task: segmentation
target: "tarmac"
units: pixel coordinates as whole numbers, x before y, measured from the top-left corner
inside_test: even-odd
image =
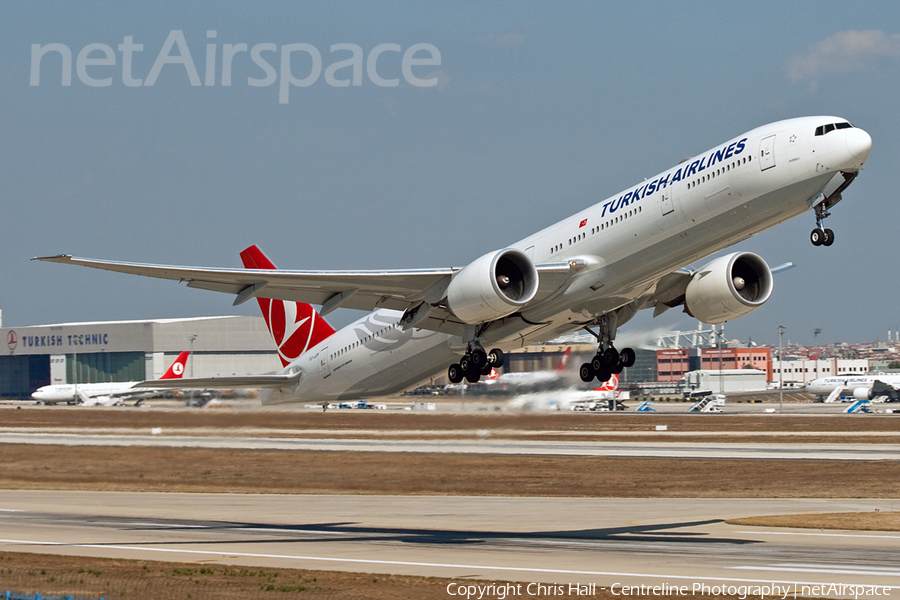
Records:
[[[808,596],[851,597],[853,593],[804,593],[804,586],[840,584],[883,587],[888,596],[900,591],[900,571],[896,558],[900,533],[810,530],[729,525],[724,518],[805,512],[900,510],[900,500],[752,499],[603,499],[487,497],[315,496],[0,490],[1,550],[120,558],[275,567],[320,569],[448,577],[461,586],[469,579],[561,586],[595,583],[598,589],[614,586],[732,586],[776,586]]]

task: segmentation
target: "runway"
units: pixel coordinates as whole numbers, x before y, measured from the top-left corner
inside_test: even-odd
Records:
[[[316,439],[231,436],[140,435],[101,435],[93,434],[0,432],[0,443],[78,446],[136,446],[249,449],[264,450],[397,452],[564,456],[590,456],[664,458],[698,458],[853,461],[900,460],[900,444],[812,443],[741,443],[695,442],[561,441],[492,439],[488,436],[473,440],[401,440],[332,438]]]
[[[804,585],[840,583],[900,588],[900,572],[896,558],[900,532],[863,532],[762,528],[728,525],[722,519],[744,516],[806,512],[900,510],[900,500],[736,499],[576,499],[469,497],[314,496],[43,491],[4,491],[0,491],[0,550],[188,562],[372,572],[447,577],[462,583],[470,579],[558,584],[595,583],[600,588],[615,585],[777,585],[800,589]]]

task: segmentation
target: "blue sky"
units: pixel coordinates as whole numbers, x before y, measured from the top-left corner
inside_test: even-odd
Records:
[[[303,269],[365,269],[464,265],[487,251],[500,248],[741,132],[783,118],[814,114],[838,114],[870,132],[874,141],[870,161],[827,223],[837,234],[832,248],[813,248],[807,238],[815,222],[811,212],[738,245],[762,255],[772,266],[793,260],[798,267],[778,276],[773,297],[763,308],[728,324],[727,337],[775,343],[780,322],[793,342],[812,342],[814,327],[823,329],[818,341],[866,341],[900,328],[895,233],[900,211],[892,186],[899,156],[897,107],[900,84],[900,11],[890,2],[847,3],[566,3],[476,2],[426,7],[416,3],[180,3],[165,1],[124,9],[118,2],[8,3],[0,9],[0,177],[5,210],[0,221],[0,297],[5,327],[73,321],[256,313],[252,303],[234,309],[228,296],[185,288],[173,283],[30,262],[29,257],[65,253],[88,257],[170,264],[240,266],[238,251],[257,242],[280,267]],[[321,76],[310,86],[289,88],[288,103],[279,103],[280,81],[258,88],[247,81],[266,77],[248,52],[258,44],[309,44],[322,56]],[[125,86],[120,46],[128,35],[144,49],[133,54],[132,78],[146,79],[172,31],[181,31],[201,82],[205,81],[207,43],[217,45],[215,86],[192,86],[185,64],[165,64],[153,86]],[[333,44],[355,44],[366,55],[380,44],[398,44],[401,52],[384,52],[375,66],[379,77],[399,80],[395,87],[376,86],[363,71],[362,86],[336,87],[325,82],[326,68],[351,54],[330,52]],[[440,52],[440,65],[412,67],[413,76],[438,81],[432,88],[411,86],[402,72],[402,54],[414,44],[428,44]],[[89,44],[103,44],[115,51],[115,66],[89,65],[83,69],[93,79],[112,78],[105,88],[86,85],[76,71],[77,55]],[[39,85],[31,85],[32,45],[63,44],[72,52],[72,85],[62,86],[59,53],[42,58]],[[672,310],[655,321],[643,314],[625,328],[691,327],[691,319]],[[231,86],[220,85],[223,45],[244,43],[249,50],[234,55]],[[310,53],[291,53],[294,77],[300,78],[313,67]],[[280,53],[261,53],[280,75]],[[341,325],[356,315],[338,311],[332,320]]]

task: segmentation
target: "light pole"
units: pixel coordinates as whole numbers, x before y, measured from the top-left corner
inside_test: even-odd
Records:
[[[189,336],[190,348],[190,358],[191,364],[190,373],[190,377],[193,378],[193,368],[194,356],[193,345],[198,336],[194,334]]]
[[[783,356],[782,345],[783,333],[786,327],[781,324],[778,325],[779,335],[779,352],[778,356],[779,360],[779,390],[780,394],[779,413],[783,412]]]

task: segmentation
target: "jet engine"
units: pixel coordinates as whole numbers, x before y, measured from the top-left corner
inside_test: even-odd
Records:
[[[703,322],[711,324],[718,324],[745,315],[759,307],[770,297],[773,287],[773,279],[771,271],[763,259],[754,253],[742,252],[724,256],[714,260],[695,273],[685,290],[685,306],[688,313]]]
[[[861,387],[859,388],[854,388],[853,395],[856,400],[871,400],[874,398],[874,394],[872,388]]]
[[[447,301],[449,310],[458,318],[468,324],[476,324],[498,319],[513,313],[533,299],[538,289],[538,273],[533,263],[524,252],[510,248],[489,253],[475,260],[454,275],[447,289]]]

